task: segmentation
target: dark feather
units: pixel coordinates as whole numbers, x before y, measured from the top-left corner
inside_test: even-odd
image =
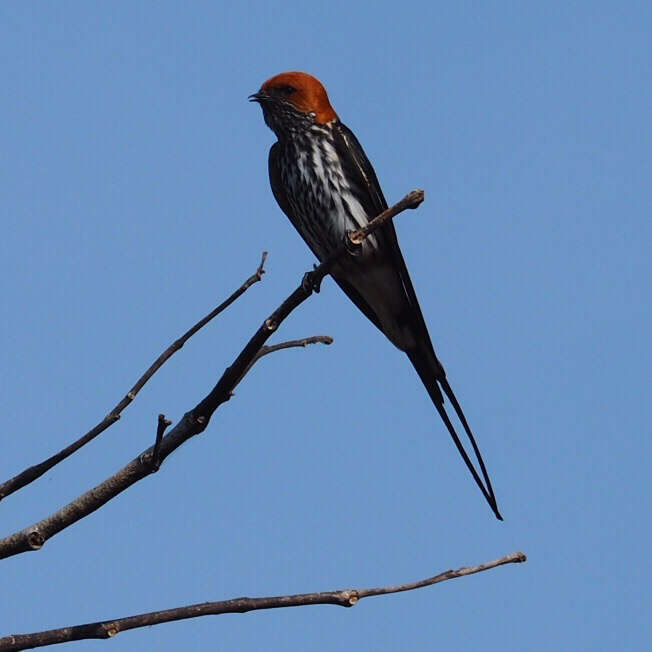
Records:
[[[389,221],[375,233],[383,256],[388,258],[404,289],[405,305],[398,318],[412,335],[415,345],[406,352],[422,381],[466,465],[496,516],[501,520],[493,490],[484,462],[464,414],[447,380],[444,368],[436,356],[420,306],[400,248],[393,223]],[[374,170],[353,132],[340,122],[336,120],[331,126],[334,146],[342,166],[342,170],[353,192],[370,220],[388,207]],[[272,145],[269,156],[269,174],[273,193],[279,205],[302,236],[301,228],[286,195],[280,172],[281,143]],[[445,410],[442,389],[450,401],[469,439],[484,479],[483,483],[462,444]],[[381,321],[364,297],[344,278],[335,278],[336,282],[355,304],[378,328],[382,330]],[[318,253],[311,247],[315,255],[319,258]]]
[[[460,405],[447,380],[444,368],[436,356],[412,282],[399,246],[393,221],[381,227],[385,253],[391,257],[394,268],[400,276],[409,308],[403,311],[404,318],[408,320],[417,343],[415,349],[406,351],[447,428],[459,452],[477,484],[497,517],[502,520],[488,474],[477,444]],[[358,193],[358,197],[371,220],[388,207],[374,170],[357,138],[350,129],[338,121],[334,126],[335,146],[341,160],[345,165],[345,174]],[[450,401],[468,437],[479,465],[485,484],[481,480],[469,458],[445,410],[442,389]]]
[[[268,162],[270,182],[273,194],[279,206],[289,219],[297,231],[302,235],[298,220],[294,216],[292,208],[287,198],[284,185],[281,180],[279,159],[281,145],[277,142],[270,149]],[[376,327],[382,330],[380,322],[374,311],[355,288],[344,279],[334,279],[339,286],[361,311],[374,323]],[[319,255],[310,244],[306,239],[306,241],[315,255],[319,260]]]
[[[358,192],[358,196],[370,220],[388,207],[374,170],[359,142],[351,130],[339,122],[334,129],[336,150],[346,165],[345,170],[351,183]],[[425,322],[412,282],[399,246],[394,224],[390,221],[380,228],[384,253],[391,257],[393,267],[400,277],[409,308],[404,311],[406,319],[408,319],[415,335],[432,350],[432,356],[444,375],[443,367],[436,358]]]

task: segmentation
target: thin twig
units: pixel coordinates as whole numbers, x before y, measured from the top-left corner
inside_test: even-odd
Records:
[[[14,651],[79,640],[92,639],[104,639],[112,637],[123,631],[169,622],[209,615],[219,615],[229,613],[242,613],[257,610],[327,604],[346,607],[352,607],[363,598],[414,590],[484,571],[508,564],[526,562],[526,556],[519,551],[496,560],[475,566],[451,570],[423,580],[402,585],[362,589],[348,589],[336,591],[256,598],[245,597],[216,602],[207,602],[116,619],[27,634],[8,636],[0,639],[0,652]]]
[[[333,338],[329,336],[314,336],[310,337],[287,341],[273,345],[266,345],[262,347],[256,355],[255,360],[257,360],[273,352],[290,348],[304,348],[309,345],[317,343],[322,343],[326,345],[332,344]]]
[[[246,375],[254,364],[261,358],[273,352],[290,348],[305,348],[308,344],[321,343],[329,345],[333,342],[333,338],[329,336],[315,336],[306,338],[288,341],[273,345],[268,345],[262,346],[250,363],[243,371],[241,377],[234,387],[237,386]]]
[[[88,443],[120,419],[121,414],[148,381],[172,355],[182,348],[189,339],[242,295],[251,286],[262,279],[267,252],[263,252],[260,263],[256,271],[229,297],[207,315],[200,320],[166,349],[145,372],[115,407],[95,426],[80,438],[49,458],[35,465],[29,467],[0,485],[0,500],[19,490],[40,477],[49,470]]]
[[[425,195],[423,190],[417,189],[408,193],[398,202],[381,213],[359,230],[348,232],[346,240],[330,256],[310,273],[311,279],[317,289],[321,281],[331,270],[333,264],[344,254],[357,249],[368,236],[396,216],[407,209],[416,209],[424,200]]]
[[[212,391],[180,420],[161,440],[159,450],[160,464],[177,448],[190,438],[204,431],[217,408],[231,398],[233,390],[251,366],[252,362],[267,340],[277,329],[286,317],[312,294],[315,280],[319,281],[327,274],[334,261],[350,249],[344,244],[312,272],[306,275],[301,283],[272,314],[268,317],[254,334],[235,360],[224,372]],[[151,473],[150,461],[153,447],[150,447],[112,476],[59,510],[38,522],[0,540],[0,559],[29,551],[39,550],[49,538],[98,509],[132,485]],[[366,228],[367,235],[407,208],[412,208],[423,200],[423,191],[414,191],[372,220]],[[306,277],[310,277],[310,282],[305,282]]]
[[[417,189],[409,193],[395,205],[387,209],[367,224],[358,230],[349,233],[349,239],[353,245],[360,245],[368,235],[379,228],[385,223],[401,212],[407,209],[415,209],[424,201],[425,195],[423,190]]]
[[[159,455],[161,442],[165,431],[168,426],[171,425],[171,421],[166,418],[164,414],[159,414],[158,416],[156,437],[154,447],[151,456],[151,465],[153,471],[157,471],[160,467],[160,459]]]

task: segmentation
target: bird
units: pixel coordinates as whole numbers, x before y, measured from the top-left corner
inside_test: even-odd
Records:
[[[278,74],[268,79],[249,99],[261,106],[265,122],[278,138],[269,151],[268,165],[271,188],[277,203],[317,258],[322,262],[341,246],[350,231],[360,229],[388,207],[375,172],[353,131],[343,124],[332,107],[323,84],[316,77],[304,72],[292,71]],[[502,520],[488,473],[470,427],[436,354],[409,274],[398,241],[394,225],[391,220],[368,236],[357,250],[338,257],[330,271],[332,278],[359,309],[399,349],[407,354],[466,465],[496,517]],[[469,439],[484,481],[472,463],[458,436],[444,405],[444,396],[448,399]]]

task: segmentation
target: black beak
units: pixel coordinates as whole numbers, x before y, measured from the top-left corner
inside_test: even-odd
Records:
[[[253,94],[248,97],[249,102],[256,102],[261,103],[266,97],[266,93],[260,91],[258,92]]]

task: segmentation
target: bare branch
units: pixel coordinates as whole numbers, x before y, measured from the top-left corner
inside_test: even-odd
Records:
[[[155,443],[151,457],[151,464],[154,470],[158,470],[160,467],[160,460],[159,455],[161,442],[165,431],[168,426],[171,425],[171,421],[162,414],[158,414],[157,429]]]
[[[441,582],[474,574],[488,570],[503,565],[513,563],[522,563],[528,560],[526,556],[523,552],[515,552],[496,560],[475,566],[465,567],[455,570],[450,570],[429,578],[411,583],[394,586],[364,589],[358,590],[358,599],[368,597],[396,593],[427,587]]]
[[[257,354],[254,360],[255,361],[273,352],[290,348],[304,348],[310,344],[321,343],[328,345],[332,344],[333,338],[329,336],[314,336],[310,337],[287,341],[273,345],[266,345],[261,348]]]
[[[202,603],[111,620],[74,626],[34,633],[8,636],[0,639],[0,652],[14,651],[79,640],[110,638],[123,631],[174,621],[209,615],[219,615],[229,613],[243,613],[256,610],[327,604],[348,607],[352,607],[363,598],[408,591],[429,586],[453,579],[481,572],[508,564],[526,562],[526,556],[519,551],[496,560],[475,566],[465,567],[455,570],[449,570],[433,577],[402,585],[362,589],[348,589],[335,591],[271,597],[251,598],[244,597],[223,601]]]
[[[276,351],[292,348],[304,347],[310,344],[317,343],[321,343],[329,345],[333,342],[333,338],[329,336],[315,336],[306,338],[284,342],[274,345],[266,345],[261,347],[248,366],[243,370],[241,378],[237,381],[236,386],[237,386],[250,370],[253,365],[261,358]]]
[[[397,215],[401,212],[407,209],[415,209],[424,201],[425,195],[423,190],[418,189],[412,191],[396,204],[386,210],[360,229],[349,233],[349,239],[353,245],[360,245],[367,236]]]
[[[113,409],[98,424],[77,440],[49,458],[28,468],[0,485],[0,500],[19,490],[37,479],[56,465],[77,451],[119,420],[122,412],[131,403],[142,388],[148,381],[172,355],[182,348],[187,341],[202,328],[239,298],[251,286],[262,279],[267,252],[263,252],[260,264],[255,272],[228,298],[176,340],[161,354]]]
[[[180,420],[160,441],[158,456],[160,464],[177,448],[189,439],[205,430],[212,416],[219,406],[230,399],[236,386],[251,367],[253,361],[269,337],[275,332],[286,317],[312,294],[315,287],[328,272],[334,261],[350,249],[350,244],[344,243],[329,258],[305,276],[303,281],[263,323],[234,361],[224,372],[212,391]],[[153,447],[150,447],[111,477],[44,519],[0,540],[0,559],[25,552],[39,550],[49,538],[98,509],[135,483],[156,470],[151,463]],[[365,237],[405,209],[418,205],[423,198],[423,191],[414,191],[372,220],[366,227]]]
[[[367,237],[386,223],[402,212],[408,209],[415,209],[424,201],[425,195],[423,190],[418,189],[410,192],[398,202],[381,213],[360,229],[348,232],[346,240],[324,261],[310,274],[314,289],[318,289],[321,281],[331,270],[332,264],[347,252],[356,251]]]

